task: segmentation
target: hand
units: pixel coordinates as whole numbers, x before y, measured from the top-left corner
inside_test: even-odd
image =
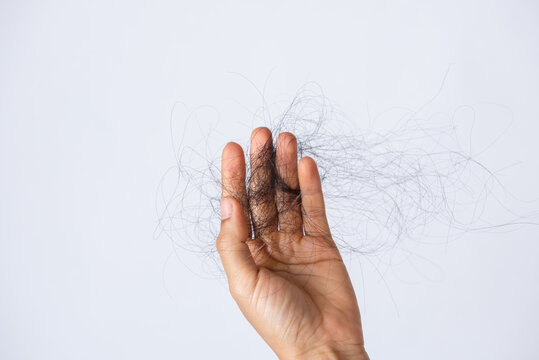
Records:
[[[272,133],[266,128],[257,128],[251,135],[251,179],[248,190],[250,195],[248,200],[245,178],[245,164],[243,150],[238,144],[230,143],[225,146],[222,157],[222,175],[221,230],[217,240],[217,247],[228,279],[230,292],[246,318],[281,359],[368,359],[364,346],[359,308],[349,276],[338,250],[331,236],[325,213],[320,177],[314,160],[306,157],[297,162],[297,140],[291,133],[281,133],[276,142],[275,163],[272,156],[260,156],[273,153]],[[284,180],[287,189],[296,191],[283,191],[283,187],[275,186],[274,175],[275,171],[278,178]]]

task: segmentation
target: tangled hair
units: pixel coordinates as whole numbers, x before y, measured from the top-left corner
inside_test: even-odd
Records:
[[[510,221],[492,222],[485,216],[485,209],[492,206],[504,207],[497,193],[506,192],[494,173],[476,159],[484,150],[472,152],[471,134],[474,124],[474,113],[472,107],[460,107],[450,115],[438,114],[424,118],[419,111],[396,109],[392,120],[381,125],[370,122],[368,126],[359,129],[319,91],[305,87],[300,90],[277,117],[272,117],[268,111],[279,104],[265,105],[252,115],[254,120],[270,128],[275,140],[280,132],[288,131],[297,137],[299,157],[310,156],[317,162],[322,182],[328,218],[334,239],[341,252],[362,255],[380,254],[413,244],[445,242],[469,231],[483,231],[524,223],[526,218],[514,214],[506,209]],[[158,234],[164,234],[172,240],[176,249],[195,253],[216,264],[215,239],[218,233],[221,184],[219,153],[225,141],[220,142],[213,140],[220,135],[217,124],[210,124],[205,131],[198,117],[203,108],[187,114],[179,146],[173,138],[176,149],[176,165],[164,177],[159,190],[158,208],[159,218]],[[247,167],[247,199],[243,199],[236,189],[226,189],[245,206],[257,204],[267,198],[267,193],[276,191],[294,200],[292,204],[301,204],[301,192],[289,186],[275,168],[275,144],[267,144],[254,160],[249,161],[249,146],[244,147]],[[269,215],[257,220],[262,223],[256,230],[263,231],[264,226],[273,226],[278,219]],[[458,117],[465,113],[469,122],[458,124]],[[248,130],[240,137],[248,138]],[[229,135],[223,134],[223,139],[229,140]]]

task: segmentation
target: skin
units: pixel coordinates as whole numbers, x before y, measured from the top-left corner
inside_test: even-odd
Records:
[[[263,164],[251,179],[250,189],[246,189],[244,152],[237,143],[228,143],[223,150],[222,169],[221,231],[217,239],[217,246],[227,277],[231,294],[246,318],[281,359],[368,359],[364,346],[360,314],[355,293],[345,266],[331,235],[325,211],[320,177],[315,161],[307,156],[297,161],[297,141],[292,133],[282,133],[277,137],[275,163],[278,174],[283,178],[288,186],[301,191],[301,205],[294,201],[295,195],[277,190],[265,191],[262,199],[250,203],[247,209],[240,204],[246,204],[248,191],[257,191],[261,185],[271,189],[264,181],[264,175],[272,170],[268,164]],[[251,163],[255,162],[260,151],[272,150],[271,131],[266,128],[256,128],[251,135]],[[279,220],[269,224],[263,220],[270,219],[276,214]]]

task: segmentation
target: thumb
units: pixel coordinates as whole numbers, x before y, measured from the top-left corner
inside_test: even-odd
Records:
[[[235,199],[231,197],[224,197],[221,201],[221,226],[220,233],[217,239],[217,249],[224,267],[228,279],[230,290],[234,293],[243,292],[251,288],[256,280],[258,269],[253,259],[249,248],[246,242],[249,238],[249,230],[241,204]]]

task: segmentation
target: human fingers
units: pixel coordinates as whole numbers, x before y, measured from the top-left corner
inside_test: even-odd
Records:
[[[249,205],[255,238],[265,238],[265,235],[276,231],[278,224],[277,210],[274,197],[275,187],[274,183],[275,175],[275,171],[273,163],[273,145],[271,132],[268,128],[260,127],[253,131],[251,136],[250,159],[251,175],[249,185]]]
[[[258,269],[252,256],[249,248],[246,242],[248,239],[248,230],[241,204],[235,199],[231,197],[225,197],[221,199],[221,227],[219,235],[217,239],[217,249],[219,254],[228,279],[230,292],[236,298],[239,296],[248,296],[251,292],[256,283]]]
[[[279,230],[287,233],[303,235],[302,222],[302,217],[300,203],[297,156],[297,140],[295,136],[287,131],[279,135],[276,142],[276,157],[275,162],[278,182],[277,183],[275,193],[275,200],[278,212],[279,226]]]
[[[240,202],[246,223],[248,227],[248,237],[251,238],[251,228],[250,224],[248,204],[245,179],[246,175],[245,159],[243,150],[241,146],[233,142],[229,142],[223,149],[221,161],[221,172],[222,198],[227,197],[234,197]]]
[[[302,213],[304,230],[306,235],[317,236],[321,236],[329,240],[331,239],[329,226],[327,221],[321,183],[320,177],[316,163],[311,157],[304,157],[299,161],[298,168],[298,176],[301,193],[302,203]]]

